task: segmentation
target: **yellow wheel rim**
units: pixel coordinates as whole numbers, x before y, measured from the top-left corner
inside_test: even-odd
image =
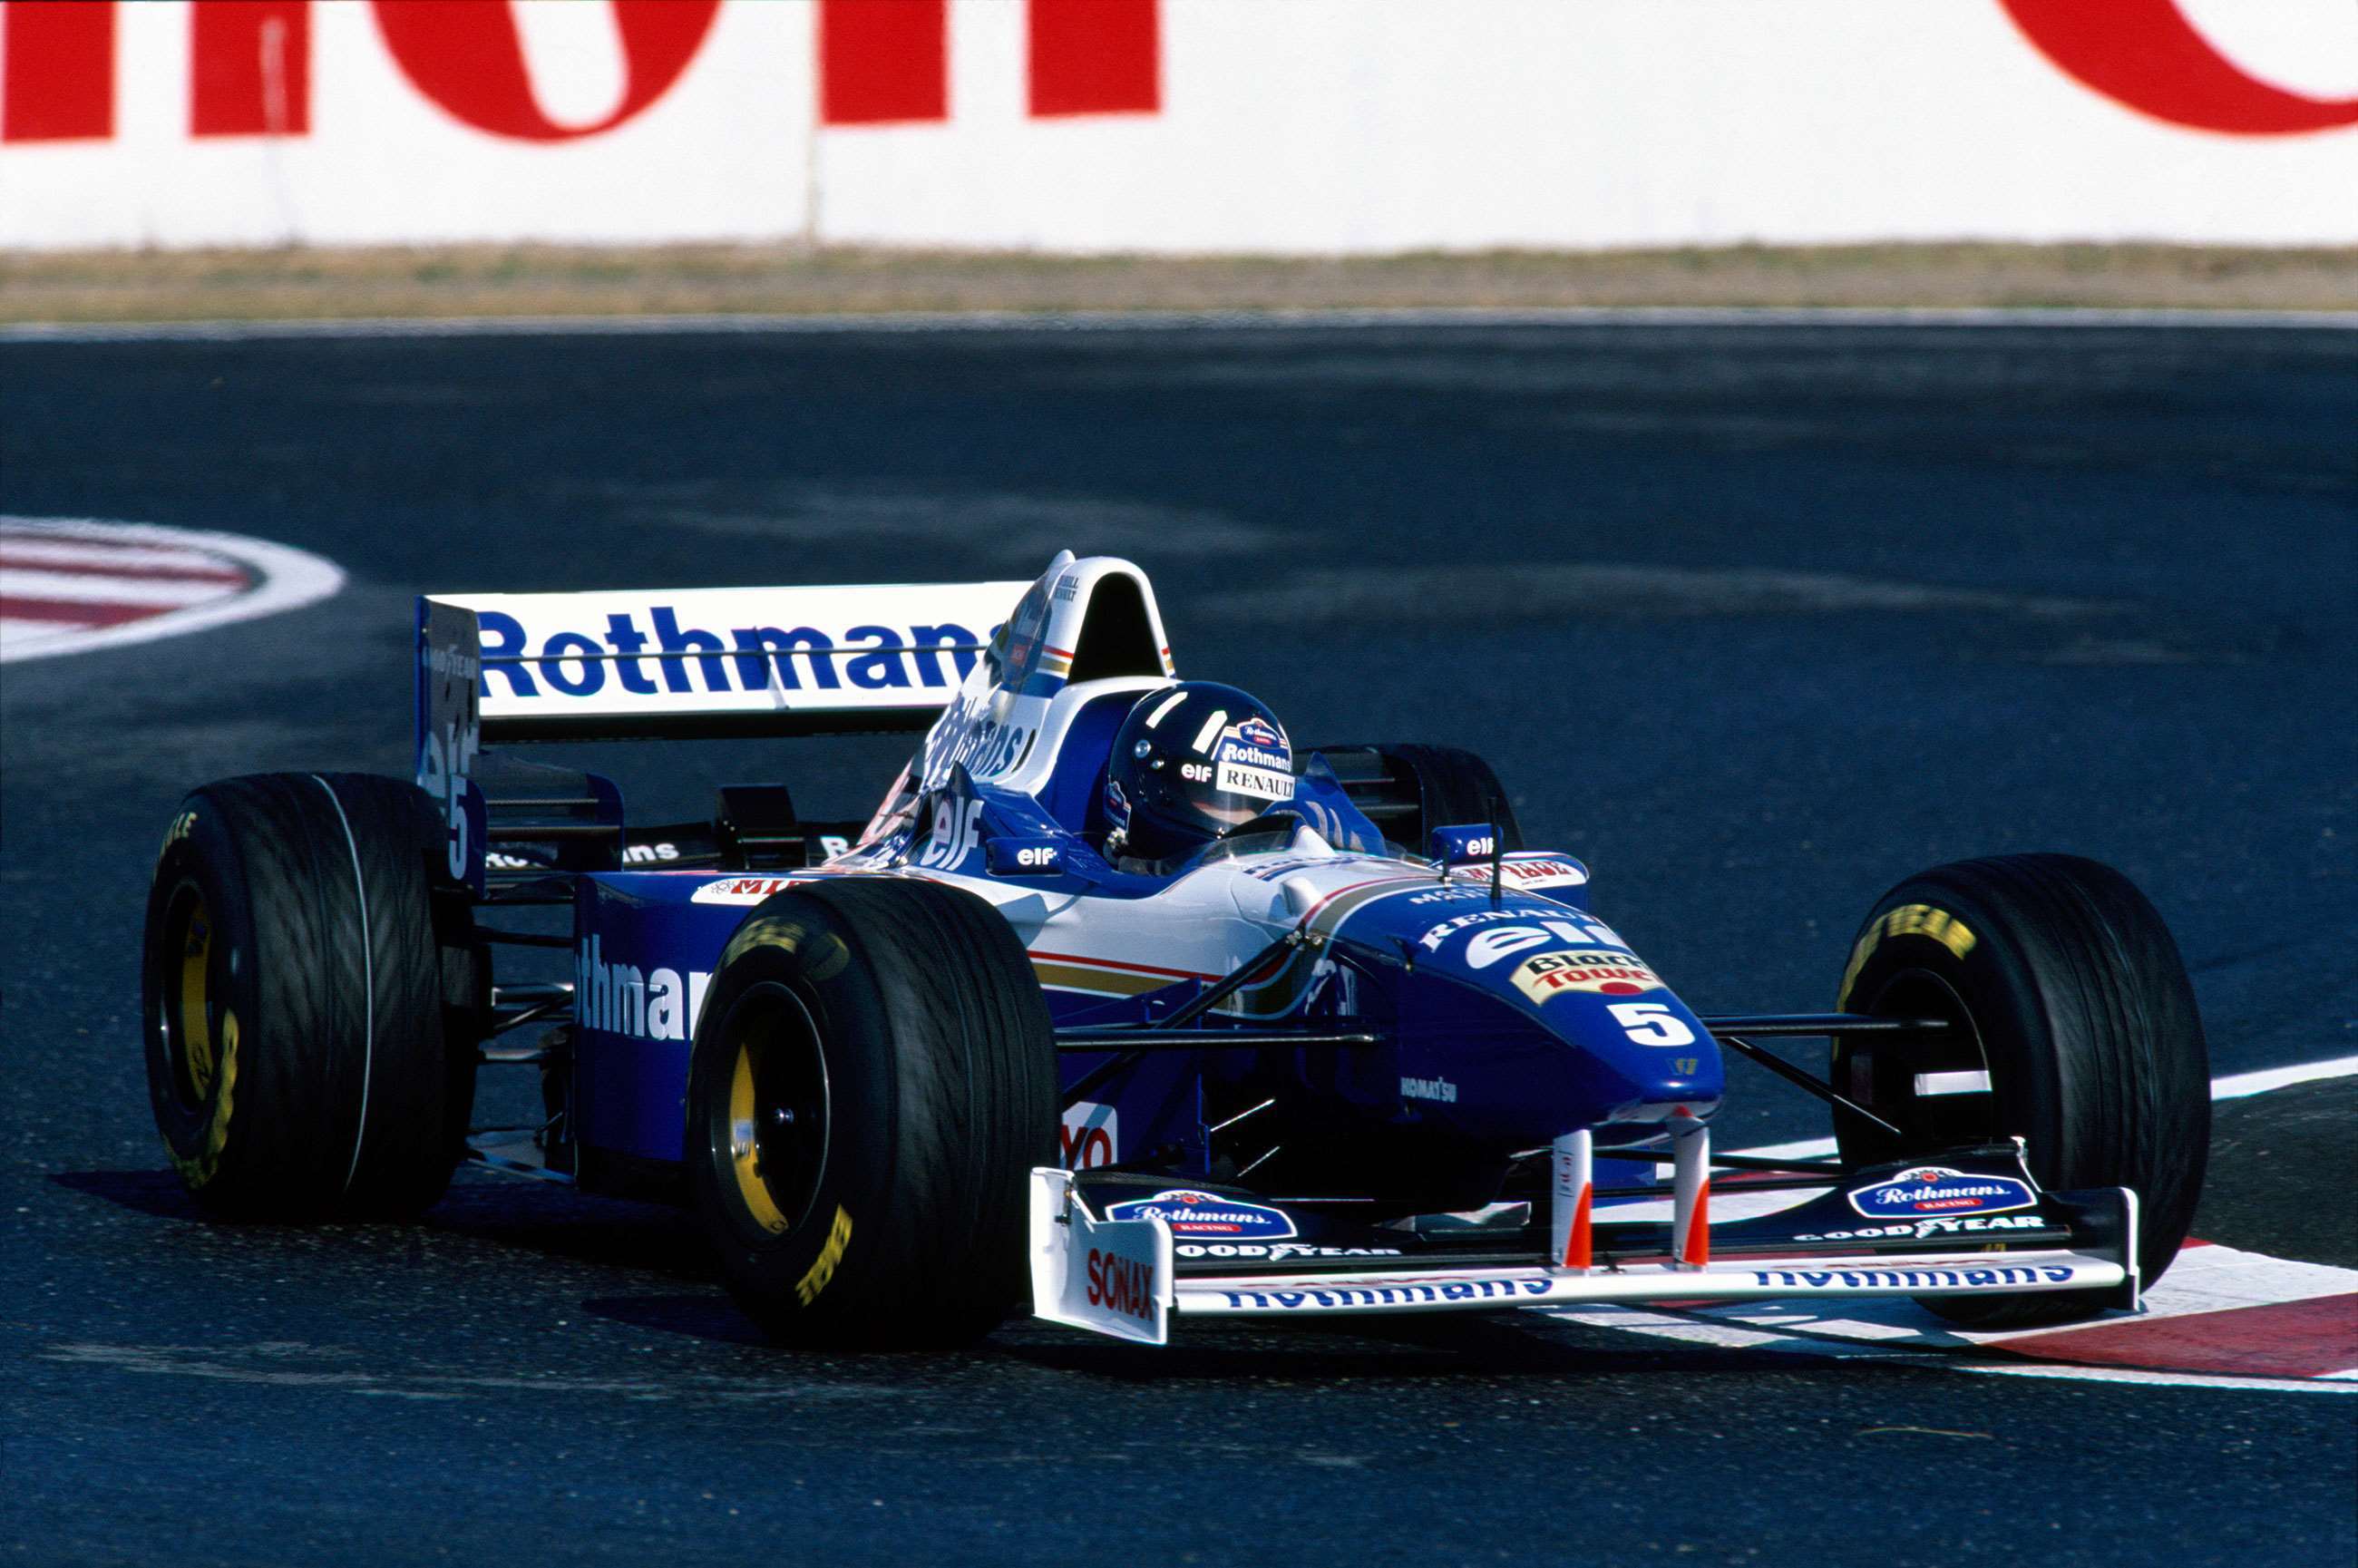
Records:
[[[184,1085],[192,1103],[202,1106],[211,1097],[216,1074],[216,1060],[209,1016],[210,961],[212,935],[208,909],[200,897],[192,903],[181,941],[178,1025]]]
[[[760,1170],[755,1081],[751,1045],[741,1042],[737,1048],[732,1071],[730,1107],[730,1154],[740,1196],[754,1221],[773,1234],[784,1233],[789,1222],[776,1204]]]

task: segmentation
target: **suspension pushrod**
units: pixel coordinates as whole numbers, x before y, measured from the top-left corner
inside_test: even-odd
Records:
[[[1837,1162],[1772,1158],[1768,1157],[1714,1153],[1711,1162],[1714,1173],[1721,1170],[1803,1173],[1842,1178],[1851,1173]],[[1673,1163],[1671,1155],[1602,1149],[1595,1151],[1595,1159],[1619,1159],[1666,1166]]]
[[[1166,1018],[1137,1026],[1137,1036],[1160,1034],[1182,1029],[1247,983],[1273,957],[1304,940],[1298,928],[1284,934]],[[1089,1070],[1063,1092],[1060,1103],[1067,1108],[1082,1099],[1090,1090],[1115,1075],[1135,1065],[1155,1045],[1142,1042],[1128,1044],[1121,1054]],[[1191,1042],[1184,1049],[1206,1048]]]
[[[1815,1037],[1831,1035],[1935,1033],[1952,1028],[1946,1020],[1875,1017],[1840,1013],[1817,1014],[1704,1016],[1700,1021],[1713,1034],[1722,1036],[1728,1032],[1757,1037]]]
[[[1896,1138],[1906,1139],[1903,1130],[1840,1093],[1832,1085],[1788,1063],[1743,1038],[1733,1034],[1716,1036],[1720,1044],[1808,1092],[1860,1117]]]
[[[1381,1044],[1381,1036],[1368,1033],[1317,1033],[1217,1030],[1148,1031],[1134,1027],[1058,1031],[1055,1037],[1060,1054],[1122,1050],[1141,1052],[1188,1050],[1278,1050],[1300,1047],[1364,1047]]]

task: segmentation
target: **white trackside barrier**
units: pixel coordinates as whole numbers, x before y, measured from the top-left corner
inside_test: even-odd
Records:
[[[1686,0],[1291,1],[1282,5],[1143,0],[486,0],[474,4],[0,2],[0,247],[546,241],[780,240],[1100,251],[1303,253],[1974,238],[2358,243],[2358,10],[2338,0]]]

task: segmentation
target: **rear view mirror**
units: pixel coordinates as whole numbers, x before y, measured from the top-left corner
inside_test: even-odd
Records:
[[[1485,823],[1436,827],[1429,836],[1429,857],[1444,868],[1489,861],[1497,854],[1497,830],[1494,825]]]

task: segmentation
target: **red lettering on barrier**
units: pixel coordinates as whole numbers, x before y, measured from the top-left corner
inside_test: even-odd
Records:
[[[948,81],[946,0],[820,0],[818,30],[820,121],[830,125],[939,121],[948,117]]]
[[[0,141],[38,141],[111,137],[114,134],[115,23],[114,0],[59,0],[50,4],[10,4],[0,9]]]
[[[191,9],[191,70],[190,132],[195,135],[308,135],[310,118],[309,0],[200,0]]]
[[[2358,99],[2316,99],[2253,78],[2225,57],[2189,22],[2174,0],[2003,0],[2005,9],[2029,41],[2062,71],[2102,94],[2169,123],[2202,130],[2245,135],[2297,134],[2358,124]]]
[[[372,11],[389,51],[414,87],[460,121],[493,134],[531,141],[560,141],[590,136],[612,129],[647,109],[677,81],[699,49],[717,15],[719,0],[611,0],[625,65],[625,87],[621,102],[606,117],[588,125],[567,128],[548,119],[534,98],[517,27],[509,4],[472,0],[373,0]]]
[[[1029,109],[1033,116],[1158,112],[1160,105],[1158,0],[1030,0],[1028,11]]]

